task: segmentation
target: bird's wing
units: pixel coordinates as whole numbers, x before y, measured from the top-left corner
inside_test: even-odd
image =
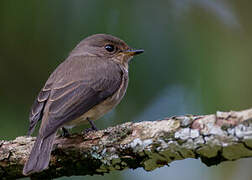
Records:
[[[51,84],[46,84],[46,85],[40,92],[38,96],[35,100],[32,106],[29,116],[30,124],[29,123],[28,135],[31,135],[33,132],[35,128],[35,127],[39,120],[41,120],[41,119],[43,115],[43,111],[46,103],[48,99],[50,94],[50,90]]]
[[[115,93],[119,88],[121,84],[122,80],[122,73],[121,69],[117,64],[111,63],[105,63],[101,60],[97,61],[99,63],[92,63],[87,59],[78,61],[78,59],[71,63],[72,67],[77,64],[81,67],[85,68],[81,71],[77,72],[77,76],[75,78],[76,72],[70,72],[77,70],[75,68],[67,68],[70,70],[64,69],[68,72],[62,76],[59,72],[56,79],[60,79],[60,83],[54,83],[51,89],[49,97],[45,109],[48,118],[43,118],[42,127],[40,131],[45,137],[51,134],[64,124],[79,117],[90,109]],[[81,77],[79,80],[75,80]],[[68,75],[72,74],[72,76]]]

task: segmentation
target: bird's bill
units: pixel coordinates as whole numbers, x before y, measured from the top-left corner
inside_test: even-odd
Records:
[[[144,52],[144,50],[140,49],[138,50],[134,49],[131,49],[123,51],[123,53],[128,55],[132,56],[140,54]]]

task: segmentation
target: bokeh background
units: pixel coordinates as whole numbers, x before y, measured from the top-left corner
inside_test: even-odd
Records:
[[[36,1],[30,0],[23,1],[5,0],[0,0],[0,123],[0,139],[10,140],[27,133],[29,109],[34,99],[52,71],[63,61],[78,42],[89,35],[97,33],[108,33],[119,37],[126,41],[132,47],[145,49],[145,53],[133,59],[130,65],[130,83],[126,96],[117,108],[96,123],[99,128],[103,128],[128,121],[158,120],[168,116],[183,114],[204,114],[213,113],[218,110],[239,110],[252,107],[252,87],[251,78],[252,56],[252,26],[251,1],[240,1],[228,0],[224,1],[200,0],[163,0],[150,1],[142,0],[134,1],[130,0],[126,1],[73,0]],[[124,179],[149,180],[153,179],[222,180],[252,180],[252,174],[251,167],[252,159],[245,159],[232,162],[227,162],[214,167],[207,167],[198,160],[189,159],[173,162],[170,166],[157,169],[151,172],[146,172],[140,168],[136,170],[126,170],[101,176],[70,177],[74,179]],[[69,179],[65,177],[59,179]]]

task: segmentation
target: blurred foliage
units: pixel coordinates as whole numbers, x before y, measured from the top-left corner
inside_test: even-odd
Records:
[[[218,110],[239,110],[251,107],[252,91],[251,75],[252,59],[252,44],[251,1],[245,1],[177,0],[137,1],[100,1],[96,0],[88,1],[74,0],[35,1],[29,0],[23,1],[1,0],[0,5],[0,78],[1,82],[0,95],[1,99],[0,104],[1,121],[0,130],[0,139],[11,139],[26,133],[28,124],[28,115],[31,104],[52,71],[63,61],[78,42],[89,35],[97,33],[108,33],[120,37],[133,47],[145,49],[145,53],[133,59],[130,65],[130,83],[126,96],[119,106],[108,115],[97,122],[98,127],[103,128],[128,121],[154,120],[177,114],[190,114],[213,113]],[[165,179],[169,176],[178,179],[186,179],[182,172],[192,168],[198,169],[185,177],[189,179],[241,179],[252,179],[252,173],[249,171],[252,159],[226,163],[213,168],[207,168],[198,161],[189,160],[174,163],[169,167],[162,168],[149,173],[142,170],[118,172],[102,177],[108,179],[127,179],[131,177],[135,179],[145,179],[149,177]],[[88,179],[93,179],[98,177],[84,177]],[[77,179],[83,177],[71,177]]]

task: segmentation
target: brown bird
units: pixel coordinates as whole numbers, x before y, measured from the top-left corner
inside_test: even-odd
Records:
[[[88,37],[81,41],[73,50],[65,61],[59,65],[56,69],[50,76],[46,83],[40,92],[31,109],[29,118],[30,120],[28,135],[32,133],[37,123],[42,119],[42,121],[37,138],[32,149],[29,157],[23,169],[23,174],[27,175],[35,172],[39,172],[47,168],[50,160],[50,156],[54,140],[58,129],[62,128],[63,132],[67,133],[66,128],[70,128],[83,123],[89,122],[94,130],[96,128],[92,121],[100,118],[118,104],[124,95],[128,84],[128,63],[134,55],[142,53],[144,50],[135,50],[131,48],[123,41],[111,35],[101,34],[97,34]]]

